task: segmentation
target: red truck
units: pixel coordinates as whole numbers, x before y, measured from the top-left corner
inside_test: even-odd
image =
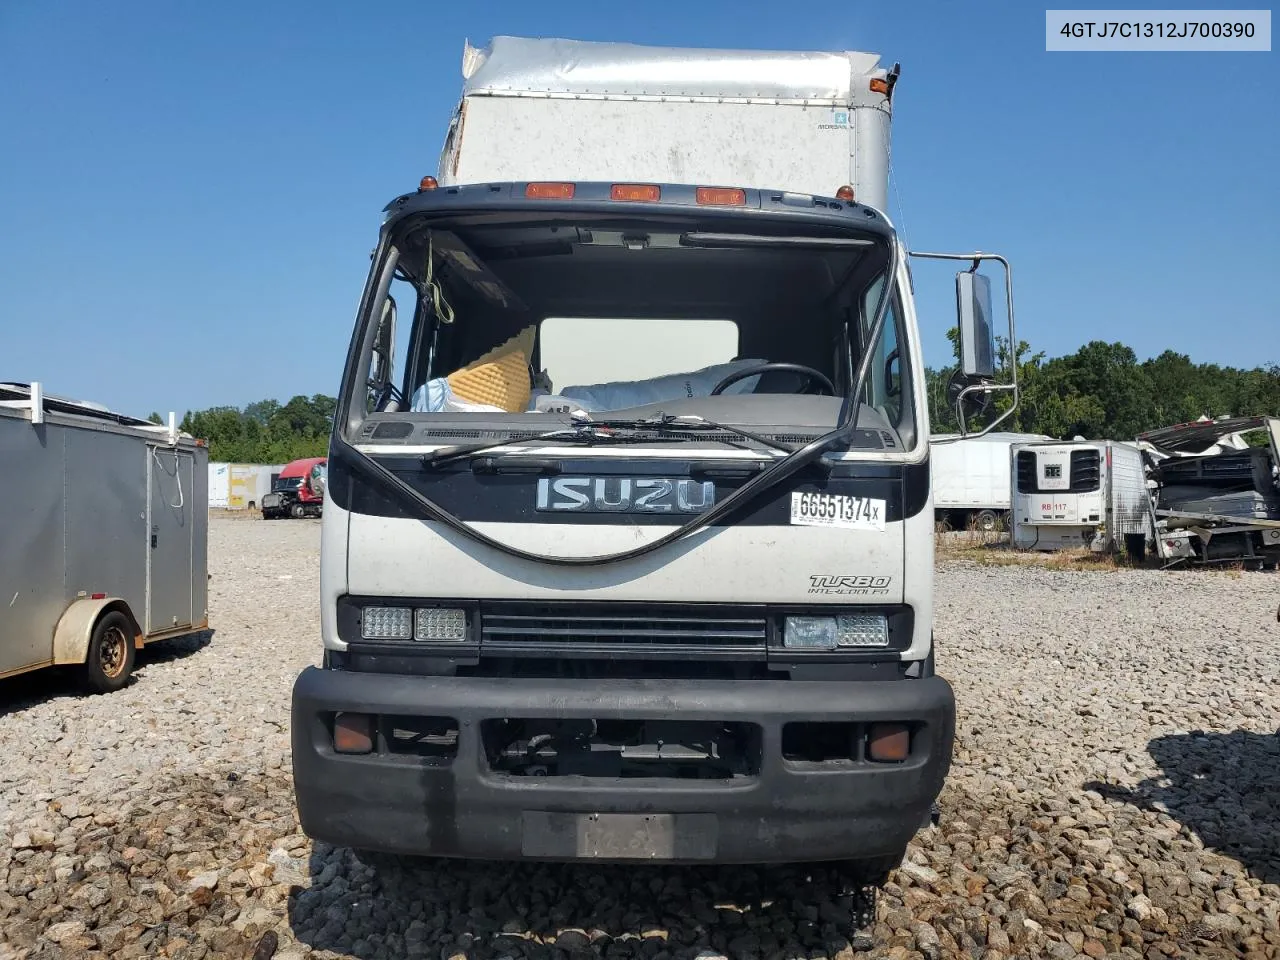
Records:
[[[262,515],[265,520],[291,516],[297,518],[321,516],[327,467],[327,457],[298,459],[287,464],[273,483],[272,491],[262,497]]]

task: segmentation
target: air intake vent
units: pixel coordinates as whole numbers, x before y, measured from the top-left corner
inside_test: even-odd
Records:
[[[1020,493],[1031,493],[1038,492],[1038,486],[1036,474],[1037,461],[1035,452],[1030,451],[1020,451],[1017,455],[1016,465],[1017,473],[1017,488]]]
[[[1070,462],[1070,491],[1074,493],[1091,492],[1100,488],[1100,455],[1098,450],[1094,449],[1072,451]]]

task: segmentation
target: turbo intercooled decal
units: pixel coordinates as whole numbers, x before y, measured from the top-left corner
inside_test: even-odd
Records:
[[[890,576],[848,575],[810,575],[810,586],[807,592],[812,595],[867,596],[884,596],[889,594],[894,578]]]

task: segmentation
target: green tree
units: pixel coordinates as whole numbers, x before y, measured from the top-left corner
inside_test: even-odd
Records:
[[[333,398],[318,394],[311,397],[296,396],[283,406],[275,400],[263,400],[241,408],[226,406],[186,413],[182,422],[183,430],[208,442],[211,460],[220,462],[283,463],[300,458],[325,455],[336,402]]]

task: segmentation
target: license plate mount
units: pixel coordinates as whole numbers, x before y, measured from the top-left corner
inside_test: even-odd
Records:
[[[673,860],[706,860],[714,858],[717,845],[717,819],[714,814],[627,813],[524,811],[522,822],[522,851],[525,856],[561,859],[634,860],[668,861]]]

